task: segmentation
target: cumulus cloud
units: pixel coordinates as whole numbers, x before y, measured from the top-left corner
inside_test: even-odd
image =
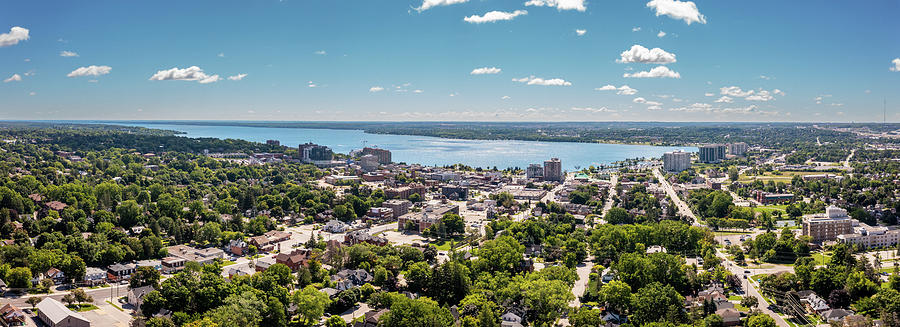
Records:
[[[890,71],[892,71],[896,72],[900,71],[900,58],[896,58],[891,61],[892,65],[892,67],[890,67]]]
[[[234,76],[229,76],[228,79],[234,81],[239,81],[248,75],[245,73],[241,73],[243,74],[232,75]]]
[[[623,77],[630,78],[680,78],[680,73],[671,70],[665,66],[659,66],[654,68],[649,71],[642,71],[634,73],[627,73],[623,74]]]
[[[699,11],[694,2],[690,1],[666,0],[651,0],[646,5],[646,7],[654,9],[657,17],[663,15],[665,15],[677,20],[682,20],[689,25],[692,23],[706,24],[706,19]]]
[[[80,56],[76,53],[71,51],[62,51],[60,54],[61,57],[76,57]]]
[[[224,58],[225,56],[225,54],[223,53],[219,53],[217,56],[221,58]]]
[[[533,76],[529,76],[531,77],[527,77],[516,79],[512,79],[513,81],[522,83],[526,83],[526,85],[531,85],[554,86],[571,86],[572,83],[559,78],[546,79],[540,78]]]
[[[496,74],[500,74],[501,70],[500,68],[492,67],[480,67],[482,68],[477,68],[472,70],[470,73],[472,75]]]
[[[667,33],[663,31],[659,31],[657,35],[657,37],[661,38],[667,35]]]
[[[22,41],[29,39],[29,30],[25,28],[17,26],[15,26],[10,29],[10,32],[6,33],[0,34],[0,47],[5,47],[15,45]]]
[[[621,87],[617,87],[613,85],[605,85],[605,86],[597,88],[595,88],[595,90],[600,91],[617,91],[616,94],[623,95],[633,95],[637,93],[639,91],[636,89],[634,89],[627,85],[622,85]]]
[[[733,102],[733,98],[727,96],[723,96],[713,102],[720,103],[731,103]]]
[[[714,93],[705,93],[704,95],[707,97],[711,97],[715,95]]]
[[[8,78],[3,80],[4,83],[15,82],[17,82],[22,81],[22,77],[18,74],[13,74],[12,76]]]
[[[384,90],[384,88],[379,86],[374,86],[370,88],[369,91],[370,92],[374,93],[375,92],[379,92]]]
[[[618,112],[615,110],[606,108],[606,107],[595,108],[589,107],[574,107],[570,109],[573,111],[579,111],[597,113],[613,113]]]
[[[727,86],[729,87],[724,87],[720,88],[720,94],[735,97],[741,97],[741,98],[749,96],[755,92],[753,90],[743,91],[740,87],[734,86]]]
[[[586,11],[585,0],[530,0],[525,3],[525,6],[537,6],[541,7],[545,6],[550,7],[554,7],[561,11],[564,10],[576,10],[581,12]]]
[[[636,97],[638,98],[634,98],[632,102],[641,104],[645,104],[649,106],[656,107],[660,106],[663,104],[662,103],[654,101],[649,101],[642,97]]]
[[[325,55],[328,53],[324,50],[317,50],[319,51],[315,51],[314,54],[319,55]]]
[[[162,81],[167,80],[197,81],[198,83],[205,84],[216,82],[222,79],[217,75],[208,75],[200,68],[196,66],[192,66],[184,69],[174,67],[168,70],[161,70],[150,77],[150,80]]]
[[[637,32],[641,30],[641,27],[637,26],[638,27],[633,27],[632,30],[632,32]]]
[[[582,36],[586,34],[587,30],[583,29],[576,29],[575,31],[578,36]]]
[[[31,91],[33,92],[29,92],[29,96],[34,96],[38,93]]]
[[[94,76],[98,76],[108,74],[111,70],[111,66],[100,66],[92,65],[78,68],[67,75],[67,77],[73,77]]]
[[[518,16],[525,15],[528,13],[524,10],[517,10],[513,12],[493,11],[488,12],[481,16],[475,15],[465,17],[464,20],[465,22],[478,24],[483,23],[487,23],[499,21],[508,21],[513,19]]]
[[[769,101],[774,99],[774,97],[771,92],[770,92],[766,90],[762,90],[754,94],[749,96],[745,98],[746,100],[751,101]]]
[[[421,12],[429,9],[434,7],[451,5],[456,4],[464,3],[469,0],[424,0],[421,6],[415,9],[416,11]]]
[[[505,95],[500,98],[503,100],[507,100],[511,98],[512,97],[508,96]]]
[[[637,63],[660,64],[676,63],[675,55],[660,48],[647,49],[647,48],[640,45],[633,45],[630,49],[625,51],[620,54],[620,59],[615,60],[620,63]]]

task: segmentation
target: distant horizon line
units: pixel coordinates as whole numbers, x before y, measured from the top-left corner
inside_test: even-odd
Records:
[[[721,123],[730,124],[900,124],[900,121],[859,121],[837,122],[815,121],[704,121],[665,121],[645,120],[595,121],[483,121],[425,120],[412,120],[402,121],[386,120],[352,121],[330,120],[246,120],[214,119],[124,119],[111,120],[107,119],[60,119],[56,120],[18,119],[0,119],[0,122],[49,122],[53,123],[68,122],[94,122],[98,123],[117,122],[157,123],[176,122],[217,122],[282,123],[519,123],[542,124],[587,123],[677,123],[694,124],[698,123],[707,124]]]

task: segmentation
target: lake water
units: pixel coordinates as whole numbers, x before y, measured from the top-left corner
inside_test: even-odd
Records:
[[[422,136],[367,134],[360,130],[346,130],[221,126],[141,123],[117,123],[115,124],[181,131],[185,137],[210,137],[223,139],[228,138],[259,142],[272,139],[280,141],[282,145],[294,147],[302,143],[311,142],[328,146],[336,152],[345,153],[367,146],[374,146],[392,151],[392,159],[396,162],[416,163],[433,166],[439,166],[460,163],[474,167],[495,167],[501,168],[514,167],[525,168],[531,163],[540,163],[552,157],[560,158],[564,169],[571,170],[604,164],[631,158],[652,157],[661,157],[664,152],[680,149],[687,151],[698,151],[690,147],[684,148],[655,146],[564,142],[550,142],[495,140],[471,140],[449,139]]]

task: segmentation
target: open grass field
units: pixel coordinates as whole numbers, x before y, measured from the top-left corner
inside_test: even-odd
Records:
[[[744,183],[750,183],[756,180],[760,180],[764,182],[774,181],[775,182],[782,182],[790,184],[794,176],[801,176],[810,175],[821,174],[821,172],[807,172],[787,171],[775,173],[771,172],[767,172],[762,175],[749,176],[745,175],[741,175],[738,181]]]

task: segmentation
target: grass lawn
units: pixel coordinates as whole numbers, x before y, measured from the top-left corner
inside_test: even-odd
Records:
[[[814,253],[812,256],[816,265],[826,265],[830,263],[831,261],[831,254],[826,252],[827,253]]]
[[[84,303],[80,304],[76,304],[68,305],[67,307],[72,310],[78,312],[82,312],[99,309],[98,308],[98,307],[92,304],[88,303]]]
[[[449,251],[451,248],[451,242],[449,241],[443,240],[442,240],[430,243],[436,246],[438,250],[443,251]],[[459,242],[454,242],[452,243],[456,244]]]
[[[734,309],[740,311],[745,312],[749,312],[749,308],[745,307],[738,303],[737,303],[735,304],[734,305]]]
[[[236,264],[236,262],[228,260],[223,260],[221,264],[222,267],[231,265]]]
[[[120,311],[124,312],[124,309],[123,309],[117,305],[112,302],[108,300],[106,301],[104,301]]]
[[[760,280],[768,275],[769,274],[755,274],[757,275],[753,275],[749,278],[751,278],[755,281]]]
[[[742,297],[737,295],[733,295],[728,297],[728,300],[735,301],[739,301],[743,298]]]
[[[766,212],[770,214],[772,214],[776,212],[785,212],[787,205],[768,205],[766,206],[758,206],[754,208],[754,210],[761,213]]]

